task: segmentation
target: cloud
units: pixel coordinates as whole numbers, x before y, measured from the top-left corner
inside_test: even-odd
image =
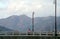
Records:
[[[35,2],[23,1],[20,0],[20,2],[17,0],[15,1],[13,1],[9,3],[8,8],[8,9],[10,12],[16,10],[16,11],[20,10],[24,12],[32,11],[35,10],[40,9],[42,5],[37,2]]]
[[[32,12],[35,11],[35,16],[51,16],[52,15],[53,17],[54,13],[54,7],[53,0],[0,0],[0,13],[3,13],[0,15],[6,14],[7,16],[14,15],[14,14],[17,15],[25,14],[31,16]],[[58,15],[60,13],[59,9],[60,10],[59,6],[60,7],[59,3],[60,3],[58,0]],[[2,5],[1,3],[2,1]],[[5,8],[5,6],[6,6],[6,7]],[[5,15],[4,16],[5,18]],[[1,17],[2,17],[2,16],[1,15]]]

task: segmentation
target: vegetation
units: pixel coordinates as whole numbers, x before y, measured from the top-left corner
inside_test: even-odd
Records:
[[[57,38],[55,39],[60,39],[60,37],[52,37],[40,36],[0,36],[0,39],[54,39]]]

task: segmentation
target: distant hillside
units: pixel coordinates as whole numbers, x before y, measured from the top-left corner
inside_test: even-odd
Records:
[[[14,15],[7,18],[3,19],[0,19],[0,25],[4,26],[2,27],[7,27],[9,29],[17,30],[23,32],[27,32],[27,31],[29,28],[32,29],[32,19],[29,17],[25,15],[22,15],[18,16]],[[50,16],[48,17],[35,17],[34,20],[34,27],[35,31],[39,32],[42,31],[54,31],[54,25],[55,27],[54,21],[55,23],[54,16]],[[57,17],[57,26],[59,32],[60,30],[60,17]]]
[[[0,25],[1,25],[8,28],[21,31],[25,31],[23,32],[27,31],[27,30],[31,25],[31,18],[25,15],[18,16],[14,15],[12,16],[11,16],[5,19],[0,19]]]
[[[0,27],[0,31],[12,31],[14,30],[1,26]]]

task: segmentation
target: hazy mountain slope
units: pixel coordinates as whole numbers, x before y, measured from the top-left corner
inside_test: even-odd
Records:
[[[14,30],[1,26],[0,27],[0,31],[12,31]]]
[[[24,31],[28,30],[28,29],[31,25],[31,18],[25,15],[18,16],[14,15],[12,16],[11,16],[5,19],[1,19],[0,21],[0,25],[4,26],[8,28],[17,30],[21,31],[25,30]]]
[[[32,29],[32,19],[29,17],[25,15],[21,15],[19,16],[14,15],[7,18],[3,19],[0,19],[0,25],[3,25],[1,26],[6,27],[14,30],[18,30],[22,32],[26,32],[29,28]],[[49,16],[51,17],[35,17],[34,20],[34,27],[35,31],[39,32],[42,31],[54,31],[54,25],[55,27],[54,21],[55,23],[54,16]],[[57,26],[59,32],[60,30],[60,17],[57,17]]]

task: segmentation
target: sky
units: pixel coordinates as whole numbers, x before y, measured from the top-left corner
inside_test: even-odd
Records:
[[[55,10],[54,6],[54,2],[53,4],[54,0],[0,0],[0,18],[4,18],[14,15],[20,15],[24,14],[30,17],[31,17],[33,10],[35,14],[35,17],[43,17],[50,16],[54,16],[54,8]],[[60,14],[60,0],[57,0],[57,16],[59,16]]]

